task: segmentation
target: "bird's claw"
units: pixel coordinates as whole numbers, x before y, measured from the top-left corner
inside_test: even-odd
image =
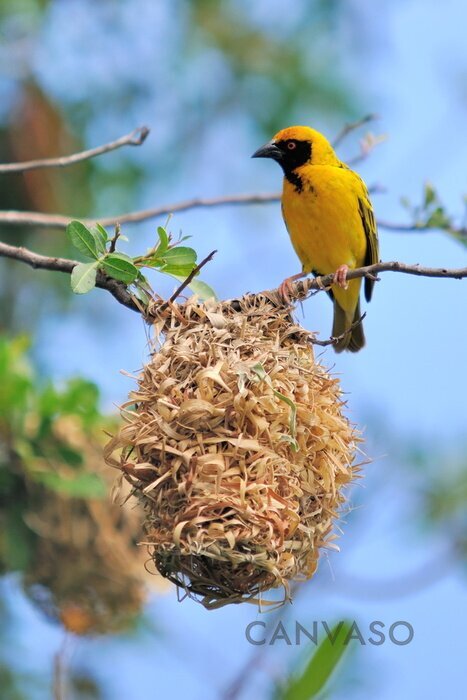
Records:
[[[306,273],[301,272],[299,273],[287,278],[279,285],[278,290],[279,295],[285,304],[290,305],[292,302],[292,297],[295,296],[294,282],[306,276]]]
[[[348,288],[347,274],[349,270],[349,268],[346,264],[342,264],[336,271],[334,275],[333,283],[344,289]]]
[[[279,295],[285,304],[289,305],[291,302],[291,295],[293,291],[293,284],[291,278],[286,278],[280,285],[278,289]]]

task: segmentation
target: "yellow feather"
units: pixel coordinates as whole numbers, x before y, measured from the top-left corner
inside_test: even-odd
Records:
[[[292,139],[299,146],[305,142],[310,145],[310,159],[287,172],[286,165],[281,163],[286,175],[284,179],[282,202],[283,217],[294,248],[302,264],[304,272],[322,275],[335,272],[344,263],[351,269],[378,262],[378,242],[376,226],[366,186],[361,178],[338,159],[331,145],[322,134],[307,127],[291,127],[276,134],[271,143],[281,145],[287,158],[286,146]],[[343,313],[336,314],[334,330],[341,328],[341,332],[347,331],[357,317],[361,280],[350,280],[346,289],[333,285],[332,294]],[[365,343],[361,327],[352,340],[352,335],[336,346],[337,350],[346,349],[357,350]],[[365,292],[367,299],[371,296],[372,282],[366,280]]]

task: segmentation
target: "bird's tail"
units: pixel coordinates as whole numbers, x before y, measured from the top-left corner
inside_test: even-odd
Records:
[[[352,352],[358,352],[365,344],[365,339],[362,322],[356,324],[361,317],[360,306],[360,302],[357,304],[354,315],[352,316],[345,312],[335,299],[334,304],[334,316],[332,333],[333,337],[338,337],[345,333],[341,339],[335,343],[334,347],[335,351],[339,353],[345,350]],[[349,330],[354,323],[357,325],[350,331]]]

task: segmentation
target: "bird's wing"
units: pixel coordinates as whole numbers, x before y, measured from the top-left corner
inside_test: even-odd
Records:
[[[359,197],[358,201],[359,205],[359,211],[366,239],[367,246],[364,266],[375,264],[379,262],[379,249],[377,227],[371,203],[365,186],[363,196]],[[374,285],[374,280],[365,277],[364,289],[366,301],[370,301]]]

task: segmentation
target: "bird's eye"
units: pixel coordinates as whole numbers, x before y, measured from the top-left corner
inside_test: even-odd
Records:
[[[296,143],[293,141],[289,141],[287,144],[287,148],[290,150],[294,150],[296,147]]]

